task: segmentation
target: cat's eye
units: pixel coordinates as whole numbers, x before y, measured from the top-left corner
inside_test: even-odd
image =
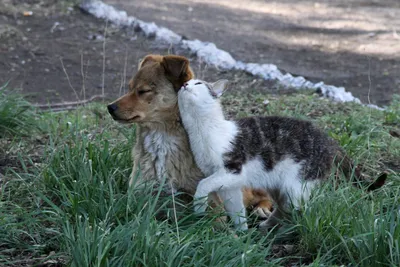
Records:
[[[197,82],[197,83],[194,84],[196,85],[203,84],[201,82]]]

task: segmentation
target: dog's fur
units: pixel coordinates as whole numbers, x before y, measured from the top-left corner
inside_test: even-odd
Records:
[[[140,178],[146,180],[167,178],[167,184],[172,185],[171,192],[178,190],[193,195],[199,182],[204,176],[195,163],[190,147],[187,135],[181,123],[179,113],[177,101],[177,92],[186,81],[194,78],[194,74],[189,65],[189,61],[184,57],[172,55],[165,56],[157,55],[147,55],[139,65],[139,70],[129,83],[129,92],[109,105],[108,109],[114,120],[124,123],[137,123],[137,140],[132,152],[133,158],[133,168],[130,182],[131,186],[140,168]],[[266,192],[258,190],[243,189],[243,198],[245,206],[255,208],[258,215],[265,217],[269,215],[273,205]],[[215,194],[210,198],[217,202],[219,198]]]

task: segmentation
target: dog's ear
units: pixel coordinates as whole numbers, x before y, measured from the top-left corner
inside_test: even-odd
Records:
[[[138,70],[145,66],[151,63],[160,62],[162,62],[162,58],[164,58],[160,55],[146,55],[144,59],[139,62]]]
[[[189,60],[185,57],[173,55],[163,56],[163,60],[161,63],[165,71],[166,76],[169,81],[173,84],[175,91],[177,91],[181,88],[184,83],[188,81],[194,77],[194,75],[189,65]]]

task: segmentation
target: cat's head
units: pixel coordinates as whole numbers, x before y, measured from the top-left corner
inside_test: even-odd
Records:
[[[212,83],[206,82],[201,80],[193,79],[185,83],[181,88],[178,94],[179,98],[179,101],[185,101],[185,102],[199,105],[204,104],[211,104],[215,102],[218,102],[218,98],[224,93],[228,86],[228,80],[220,80],[216,82]]]

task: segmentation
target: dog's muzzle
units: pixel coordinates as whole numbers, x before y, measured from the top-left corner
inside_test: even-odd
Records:
[[[117,105],[113,103],[114,104],[109,104],[107,107],[108,111],[112,116],[117,109],[118,109],[118,106]]]

